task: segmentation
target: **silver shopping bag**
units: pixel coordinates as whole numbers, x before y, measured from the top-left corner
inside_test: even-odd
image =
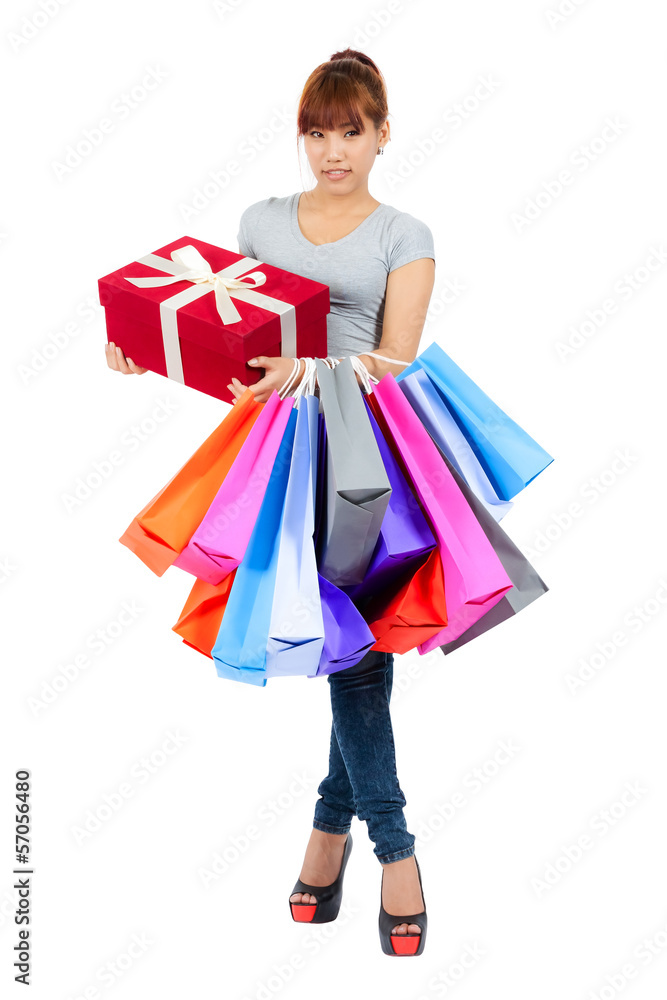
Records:
[[[548,587],[528,560],[465,481],[439,447],[438,449],[496,553],[513,585],[511,589],[485,614],[474,624],[455,639],[439,647],[445,655],[451,652],[494,627],[501,622],[515,615],[548,591]]]
[[[318,540],[318,567],[320,574],[338,587],[362,582],[371,560],[392,490],[384,465],[352,363],[346,356],[333,370],[321,359],[316,359],[320,404],[326,435],[324,479],[321,501],[323,505],[321,529]]]

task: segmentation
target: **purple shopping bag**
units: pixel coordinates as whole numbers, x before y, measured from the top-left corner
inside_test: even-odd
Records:
[[[437,542],[426,518],[384,436],[365,396],[364,401],[390,484],[392,491],[382,523],[379,537],[363,581],[342,588],[356,604],[368,597],[377,597],[380,592],[418,569],[427,559]]]

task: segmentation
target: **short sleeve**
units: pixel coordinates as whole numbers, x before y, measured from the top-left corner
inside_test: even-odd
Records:
[[[421,258],[432,258],[435,262],[435,255],[433,235],[428,226],[408,213],[401,213],[397,221],[396,237],[392,244],[389,256],[389,272],[408,263]]]

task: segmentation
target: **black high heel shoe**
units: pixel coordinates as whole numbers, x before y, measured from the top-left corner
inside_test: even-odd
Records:
[[[321,923],[333,921],[338,915],[342,899],[343,877],[352,847],[352,833],[348,833],[338,877],[331,883],[324,886],[316,886],[308,884],[298,878],[290,895],[298,892],[314,894],[317,898],[316,903],[293,902],[289,900],[291,916],[297,922]]]
[[[426,906],[422,887],[421,876],[418,862],[415,855],[415,861],[417,868],[424,906],[424,910],[416,914],[401,915],[389,914],[384,908],[382,902],[382,885],[384,874],[384,867],[382,874],[380,911],[379,916],[379,932],[383,953],[390,955],[420,955],[424,948],[427,925],[427,919]],[[391,934],[392,927],[402,923],[417,924],[421,929],[421,933]]]

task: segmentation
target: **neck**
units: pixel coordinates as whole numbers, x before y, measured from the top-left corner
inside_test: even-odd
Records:
[[[305,192],[303,196],[311,208],[324,214],[336,215],[337,214],[352,215],[356,213],[361,213],[380,204],[369,193],[367,181],[362,185],[349,192],[331,192],[324,187],[328,183],[325,179],[309,191]]]

